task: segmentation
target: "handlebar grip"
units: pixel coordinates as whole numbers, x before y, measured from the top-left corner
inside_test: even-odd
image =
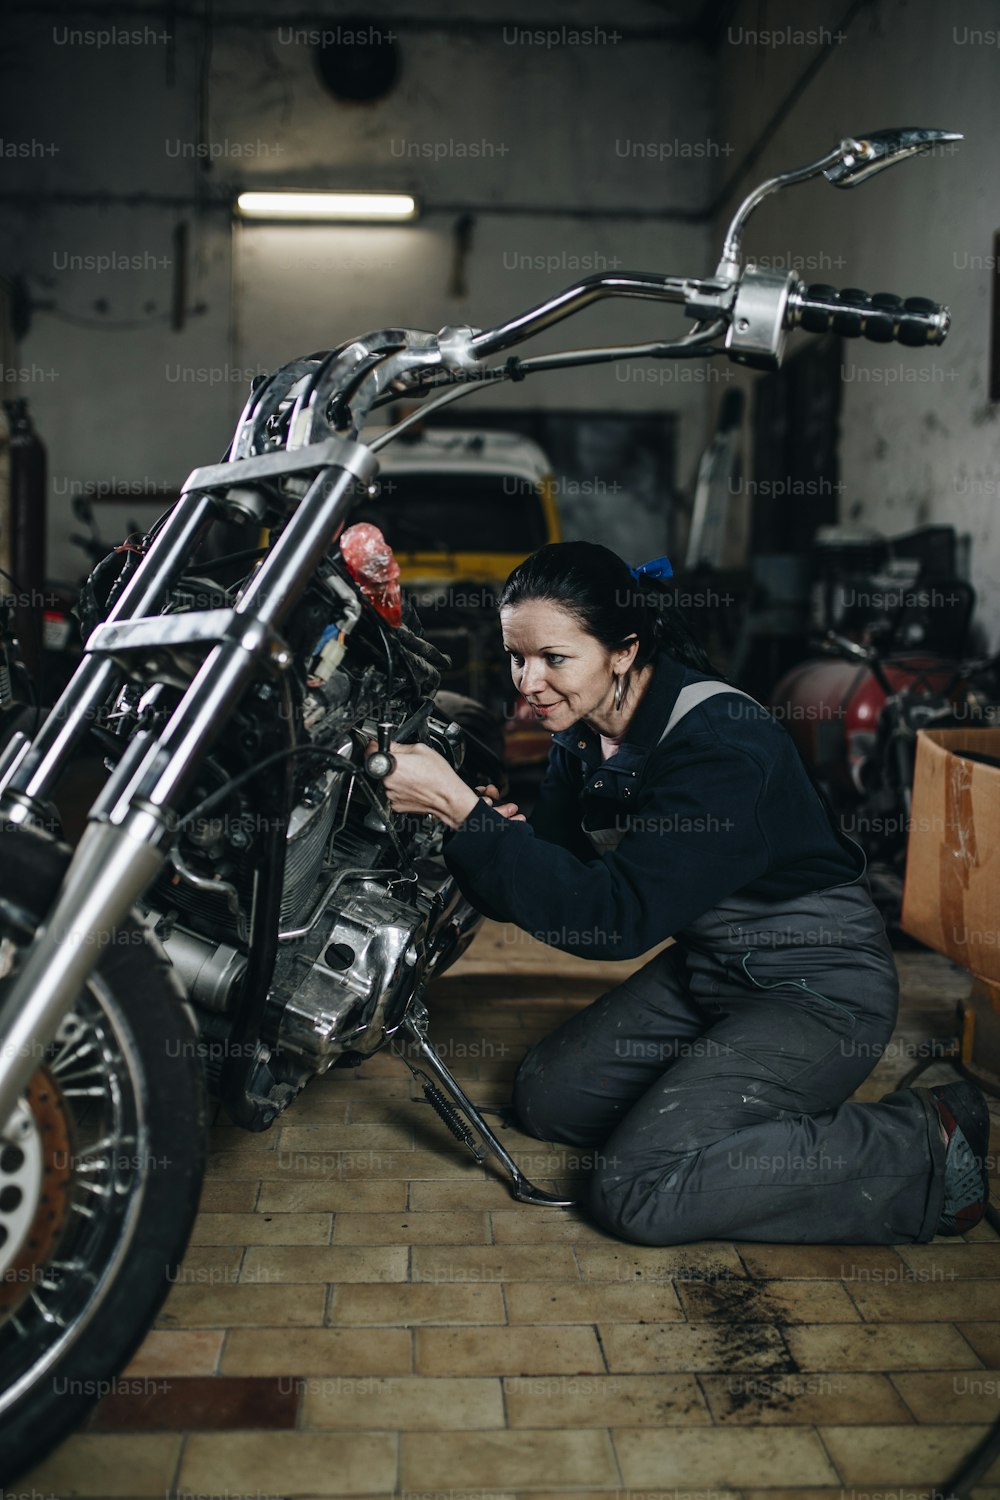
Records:
[[[888,293],[869,294],[856,288],[839,289],[823,284],[805,285],[798,283],[789,294],[785,317],[786,328],[798,327],[813,333],[832,332],[848,338],[862,336],[874,342],[885,343],[893,341],[912,347],[943,344],[950,326],[950,313],[948,308],[924,298],[903,299]]]

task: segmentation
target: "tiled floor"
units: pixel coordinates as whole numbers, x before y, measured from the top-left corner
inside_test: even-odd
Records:
[[[584,1495],[596,1500],[820,1500],[939,1500],[942,1486],[1000,1413],[1000,1240],[987,1224],[963,1241],[892,1247],[703,1244],[657,1250],[618,1243],[570,1211],[516,1205],[492,1168],[479,1168],[429,1109],[400,1060],[381,1054],[356,1072],[337,1072],[316,1083],[271,1133],[254,1137],[219,1123],[194,1241],[153,1333],[94,1419],[18,1487],[33,1500],[69,1497],[407,1497],[411,1500],[527,1500]],[[501,1104],[526,1046],[633,966],[573,961],[492,923],[432,998],[432,1040],[478,1101]],[[970,979],[935,954],[899,954],[904,996],[901,1028],[859,1097],[878,1098],[953,1030],[954,1003]],[[587,1164],[583,1154],[505,1129],[503,1137],[527,1174],[547,1187],[566,1183]],[[973,1495],[1000,1500],[1000,1461]],[[923,1079],[950,1076],[946,1063]]]

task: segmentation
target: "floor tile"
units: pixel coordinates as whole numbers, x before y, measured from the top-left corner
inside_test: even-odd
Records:
[[[290,1122],[281,1129],[280,1147],[281,1155],[318,1152],[327,1153],[346,1151],[353,1152],[412,1150],[413,1145],[413,1126],[393,1124],[294,1123],[294,1114],[291,1110],[287,1118]]]
[[[217,1370],[225,1333],[220,1329],[189,1330],[179,1331],[154,1329],[149,1332],[123,1373],[127,1377],[131,1376],[212,1375]]]
[[[294,1101],[287,1114],[287,1122],[296,1124],[315,1123],[348,1123],[350,1107],[348,1091],[350,1082],[343,1075],[334,1077],[314,1079]]]
[[[280,1139],[281,1124],[277,1123],[273,1129],[261,1132],[253,1132],[231,1124],[213,1125],[209,1132],[208,1143],[210,1151],[232,1153],[239,1152],[255,1154],[263,1152],[276,1150]]]
[[[864,1279],[879,1281],[898,1280],[906,1270],[895,1247],[844,1245],[769,1245],[741,1244],[738,1251],[750,1274],[760,1278],[853,1280]]]
[[[591,1244],[598,1246],[606,1246],[608,1237],[602,1230],[587,1221],[578,1211],[556,1208],[528,1207],[528,1211],[504,1209],[495,1210],[490,1214],[495,1241],[499,1244],[512,1243],[537,1244],[555,1242],[566,1243],[581,1247]]]
[[[510,1427],[598,1428],[602,1426],[641,1426],[710,1425],[712,1420],[696,1378],[692,1374],[666,1375],[576,1375],[514,1376],[504,1379],[504,1394]]]
[[[959,1281],[947,1282],[911,1281],[900,1285],[884,1286],[852,1284],[851,1293],[863,1318],[867,1321],[958,1321],[969,1318],[970,1314],[981,1320],[1000,1320],[1000,1282],[977,1280],[974,1286]]]
[[[410,1186],[409,1207],[416,1211],[468,1210],[473,1211],[504,1211],[512,1208],[514,1201],[504,1181],[495,1176],[485,1181],[465,1183],[454,1181],[413,1181]],[[527,1204],[518,1206],[516,1210],[530,1216],[544,1211]],[[552,1180],[546,1179],[536,1185],[552,1191],[554,1185]]]
[[[333,1237],[333,1245],[378,1245],[421,1244],[440,1245],[455,1244],[480,1245],[489,1242],[490,1232],[486,1213],[469,1212],[424,1212],[409,1210],[399,1213],[340,1213],[336,1215]]]
[[[886,1376],[877,1374],[846,1373],[839,1370],[832,1373],[771,1373],[752,1371],[700,1376],[713,1418],[726,1425],[818,1425],[833,1418],[839,1423],[910,1423],[912,1415]]]
[[[239,1280],[239,1274],[244,1252],[241,1245],[220,1246],[216,1245],[201,1246],[193,1245],[186,1249],[182,1262],[169,1273],[172,1285],[199,1285],[208,1286],[234,1284]]]
[[[775,1488],[746,1488],[741,1493],[741,1500],[875,1500],[858,1492],[854,1497],[846,1493],[840,1484],[834,1486],[812,1487],[795,1487],[794,1492],[787,1487]],[[878,1500],[933,1500],[929,1492],[925,1495],[911,1490],[906,1492],[886,1489],[880,1490]]]
[[[806,1371],[861,1370],[960,1369],[981,1368],[973,1349],[954,1326],[943,1323],[868,1324],[857,1327],[838,1325],[815,1325],[789,1326],[783,1330],[788,1345],[800,1368]]]
[[[348,1150],[282,1149],[273,1152],[213,1153],[208,1157],[208,1170],[212,1173],[256,1182],[271,1181],[329,1180],[342,1182],[391,1179],[468,1177],[469,1181],[483,1181],[483,1173],[468,1153],[459,1153],[457,1141],[453,1152],[377,1149],[372,1148]]]
[[[390,1495],[395,1490],[397,1471],[397,1440],[395,1434],[366,1432],[354,1433],[349,1443],[338,1433],[240,1433],[194,1434],[187,1440],[177,1488],[208,1496],[231,1496],[332,1497],[346,1495]]]
[[[326,1294],[326,1287],[287,1285],[241,1285],[208,1287],[179,1285],[172,1290],[157,1320],[157,1327],[190,1327],[289,1326],[317,1326],[323,1323]]]
[[[241,1280],[269,1283],[304,1283],[377,1282],[381,1281],[402,1282],[407,1278],[408,1252],[405,1246],[275,1246],[252,1246],[246,1253]]]
[[[370,1071],[366,1064],[356,1071],[344,1076],[331,1078],[330,1085],[341,1090],[345,1103],[349,1105],[365,1100],[386,1098],[400,1100],[420,1097],[420,1089],[401,1065],[398,1073],[380,1076]]]
[[[634,1280],[709,1283],[734,1277],[746,1278],[746,1271],[734,1247],[725,1243],[657,1248],[626,1245],[609,1239],[601,1245],[583,1244],[574,1251],[584,1279],[600,1281],[627,1281]]]
[[[499,1379],[391,1377],[369,1375],[365,1377],[315,1376],[304,1382],[302,1414],[304,1427],[355,1430],[386,1428],[395,1431],[419,1430],[430,1431],[503,1429],[505,1425],[503,1392]]]
[[[148,1430],[181,1432],[203,1430],[279,1430],[295,1428],[300,1399],[292,1383],[273,1376],[258,1378],[235,1376],[231,1377],[147,1378],[142,1381],[122,1381],[97,1407],[88,1425],[94,1431],[137,1431]]]
[[[773,1322],[781,1324],[800,1322],[825,1322],[848,1323],[859,1321],[859,1314],[847,1293],[838,1281],[791,1281],[721,1280],[710,1282],[678,1282],[677,1288],[686,1316],[692,1322],[708,1319],[723,1318],[731,1322]]]
[[[358,1284],[336,1286],[330,1321],[339,1326],[355,1324],[401,1326],[467,1324],[504,1324],[505,1312],[499,1285],[471,1285],[439,1286],[405,1283],[396,1285]]]
[[[231,1180],[225,1178],[209,1177],[204,1181],[199,1202],[199,1213],[239,1213],[253,1211],[256,1204],[258,1186],[255,1181]]]
[[[510,1491],[511,1500],[569,1500],[577,1500],[577,1496],[592,1500],[629,1500],[628,1493],[620,1487],[615,1490],[598,1489],[552,1490],[519,1489],[516,1493]],[[743,1500],[741,1493],[729,1488],[721,1489],[715,1486],[708,1494],[704,1488],[694,1489],[672,1487],[668,1490],[660,1488],[645,1489],[641,1492],[642,1500]],[[791,1497],[786,1490],[780,1500],[812,1500],[814,1491],[804,1492]],[[494,1497],[492,1490],[483,1500],[506,1500],[506,1495]],[[839,1488],[835,1493],[835,1500],[843,1500]],[[834,1491],[823,1491],[824,1498]],[[636,1491],[633,1500],[639,1500],[639,1495]]]
[[[458,1329],[432,1327],[415,1329],[415,1370],[421,1375],[514,1375],[585,1374],[604,1373],[604,1363],[594,1330],[581,1327],[554,1327],[547,1330],[543,1340],[530,1328],[500,1328]]]
[[[401,1437],[400,1479],[403,1490],[430,1491],[445,1489],[452,1495],[466,1489],[556,1484],[566,1488],[576,1485],[615,1485],[619,1474],[606,1431],[584,1430],[555,1432],[478,1432],[441,1435],[409,1432]]]
[[[991,1368],[1000,1368],[1000,1322],[977,1322],[957,1321],[957,1330],[969,1344],[985,1365]]]
[[[597,1284],[529,1282],[514,1282],[505,1287],[509,1324],[583,1324],[613,1321],[629,1323],[681,1321],[684,1317],[671,1284]]]
[[[74,1434],[40,1465],[19,1480],[18,1485],[30,1498],[69,1500],[73,1497],[93,1497],[97,1500],[116,1500],[119,1496],[130,1500],[163,1499],[172,1484],[182,1446],[181,1436],[173,1434],[82,1434]]]
[[[517,1204],[497,1162],[478,1164],[450,1135],[399,1060],[385,1053],[315,1081],[270,1133],[241,1132],[217,1109],[210,1168],[192,1242],[157,1326],[94,1419],[116,1430],[87,1429],[64,1446],[73,1461],[41,1495],[127,1500],[190,1494],[360,1500],[471,1500],[826,1500],[919,1500],[951,1473],[993,1419],[1000,1390],[1000,1236],[985,1222],[964,1239],[898,1246],[782,1245],[718,1241],[660,1248],[621,1243],[581,1212]],[[480,961],[474,947],[432,997],[432,1044],[480,1103],[509,1104],[511,1074],[527,1047],[601,993],[603,966],[580,960],[569,976],[556,950],[501,942],[494,926],[494,950]],[[903,954],[904,1006],[897,1040],[912,1047],[947,1031],[961,973],[935,955]],[[529,1178],[546,1188],[581,1194],[597,1153],[539,1140],[488,1116]],[[902,1057],[863,1085],[877,1098],[912,1064]],[[974,1498],[1000,1500],[1000,1459]]]
[[[411,1262],[413,1281],[436,1281],[491,1280],[509,1282],[546,1280],[579,1282],[578,1273],[571,1249],[562,1245],[447,1247],[449,1246],[414,1246]]]
[[[260,1200],[257,1206],[257,1212],[299,1214],[336,1212],[399,1212],[407,1206],[407,1185],[405,1181],[382,1180],[368,1182],[356,1179],[345,1182],[334,1180],[308,1181],[262,1181],[260,1185]],[[454,1184],[459,1190],[481,1184]]]
[[[1000,1278],[1000,1241],[966,1243],[961,1240],[947,1239],[924,1244],[909,1245],[899,1247],[900,1256],[913,1273],[912,1279],[932,1283],[974,1278]]]
[[[772,1428],[746,1431],[715,1430],[709,1435],[698,1431],[625,1429],[614,1429],[612,1434],[625,1484],[629,1489],[672,1486],[757,1485],[769,1483],[796,1486],[836,1483],[837,1477],[815,1432]]]
[[[942,1485],[987,1433],[987,1427],[949,1425],[897,1427],[878,1426],[856,1427],[832,1425],[820,1428],[820,1434],[844,1484]]]
[[[191,1240],[192,1245],[324,1245],[328,1243],[331,1231],[332,1215],[328,1213],[309,1214],[305,1213],[226,1213],[200,1213],[194,1224]]]
[[[601,1323],[598,1330],[611,1372],[648,1372],[757,1370],[772,1371],[790,1370],[793,1366],[778,1328],[768,1324],[654,1324],[638,1325]]]
[[[366,1153],[362,1152],[342,1153],[341,1171],[344,1181],[371,1178],[419,1179],[464,1178],[471,1182],[484,1181],[483,1169],[476,1165],[470,1153],[462,1151],[457,1141],[449,1153],[444,1151],[427,1151]]]
[[[234,1329],[228,1334],[221,1362],[222,1373],[231,1374],[301,1377],[336,1375],[350,1377],[408,1375],[413,1368],[411,1331],[400,1328],[303,1328],[290,1332],[287,1328]]]
[[[372,1099],[351,1105],[349,1118],[351,1124],[385,1124],[421,1130],[428,1126],[446,1129],[433,1107],[419,1098],[407,1100]],[[500,1127],[500,1121],[495,1117],[487,1116],[494,1129]],[[476,1103],[489,1102],[480,1100],[480,1091],[476,1090]]]
[[[940,1372],[913,1372],[896,1374],[892,1381],[919,1423],[955,1424],[993,1422],[1000,1416],[1000,1369],[986,1369]],[[884,1420],[873,1413],[872,1420]]]

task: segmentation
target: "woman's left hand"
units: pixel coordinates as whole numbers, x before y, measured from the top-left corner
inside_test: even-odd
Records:
[[[480,801],[476,793],[466,785],[443,757],[428,746],[421,743],[403,745],[393,742],[389,748],[396,761],[396,769],[383,780],[389,802],[395,812],[433,815],[452,828],[457,828]],[[369,741],[368,753],[377,748],[376,741]]]

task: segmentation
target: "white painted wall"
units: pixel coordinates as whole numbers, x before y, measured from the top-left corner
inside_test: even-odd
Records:
[[[0,268],[26,275],[39,306],[19,356],[30,377],[6,393],[28,394],[51,461],[50,572],[67,579],[81,572],[81,557],[67,542],[72,487],[113,480],[131,498],[126,509],[142,522],[160,508],[138,503],[153,487],[179,484],[191,468],[220,457],[244,399],[248,375],[372,327],[398,322],[431,328],[454,322],[488,323],[563,287],[582,270],[620,267],[700,273],[712,269],[708,235],[696,225],[629,221],[619,209],[704,205],[726,160],[712,126],[711,61],[695,47],[611,39],[612,20],[655,24],[664,14],[643,0],[619,0],[615,7],[546,0],[544,18],[572,27],[607,22],[603,39],[554,47],[513,42],[500,21],[519,9],[494,1],[434,6],[434,14],[496,21],[487,31],[399,31],[404,67],[396,91],[373,108],[336,104],[318,86],[308,48],[297,44],[280,18],[302,8],[293,0],[268,6],[269,26],[230,25],[227,17],[252,7],[218,2],[210,55],[200,25],[178,22],[171,84],[168,48],[155,15],[115,23],[144,31],[139,44],[74,42],[65,29],[97,26],[93,17],[20,16],[11,33],[13,67],[5,83],[4,141],[28,148],[24,155],[5,154],[7,186],[20,191],[233,196],[240,185],[414,188],[430,210],[413,229],[238,227],[219,208],[67,206],[43,201],[8,212],[0,236]],[[538,378],[530,397],[545,405],[670,410],[681,414],[680,483],[688,483],[702,442],[708,385],[668,367],[658,380],[624,380],[611,368]],[[657,335],[684,326],[675,312],[636,303],[596,308],[537,344],[539,349]],[[448,294],[454,214],[433,209],[473,201],[495,205],[582,205],[602,210],[598,219],[479,215],[467,268],[468,295]],[[181,217],[191,224],[190,316],[182,333],[169,328],[173,226]],[[195,157],[198,84],[209,78],[206,137],[218,154],[210,168]],[[523,387],[488,397],[495,404],[525,402]],[[420,16],[417,0],[384,11]]]
[[[843,135],[888,125],[921,124],[963,131],[967,140],[935,157],[903,163],[849,192],[834,191],[822,179],[787,191],[762,206],[747,233],[746,250],[785,263],[804,257],[803,279],[932,298],[950,304],[954,321],[948,341],[940,351],[914,351],[859,342],[845,344],[841,514],[892,534],[926,522],[952,522],[972,536],[971,579],[979,594],[978,613],[990,649],[1000,648],[1000,405],[987,400],[992,235],[1000,226],[1000,7],[988,0],[942,5],[934,0],[883,0],[860,13],[776,132],[742,190],[759,178],[817,158]],[[815,0],[806,13],[790,0],[763,0],[739,8],[718,57],[719,132],[747,150],[818,48],[815,38],[803,46],[780,37],[796,27],[835,33],[844,4]],[[754,42],[752,30],[777,32],[780,44]]]

